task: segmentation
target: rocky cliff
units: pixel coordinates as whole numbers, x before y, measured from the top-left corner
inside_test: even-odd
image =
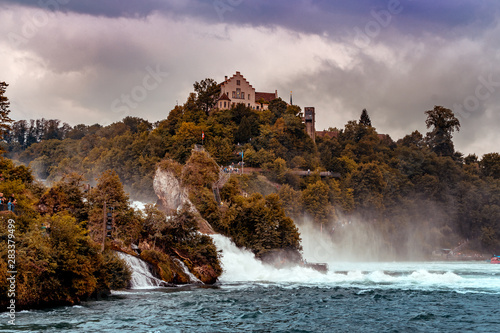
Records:
[[[157,167],[153,183],[155,193],[158,197],[157,207],[169,215],[171,215],[184,205],[187,205],[191,209],[195,209],[188,198],[188,194],[185,188],[182,187],[180,182],[176,176],[175,176],[173,171],[163,169],[162,167]]]
[[[157,207],[168,215],[171,215],[182,207],[185,206],[189,207],[189,210],[194,213],[197,219],[198,228],[201,233],[208,234],[213,234],[215,233],[213,229],[207,221],[203,219],[192,203],[189,199],[187,189],[183,187],[180,180],[178,179],[173,170],[164,169],[161,166],[157,167],[153,183],[154,190],[158,198]]]

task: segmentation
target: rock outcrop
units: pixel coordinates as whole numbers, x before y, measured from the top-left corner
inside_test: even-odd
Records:
[[[215,232],[209,223],[204,219],[201,216],[195,207],[189,199],[187,190],[183,186],[172,170],[166,170],[160,167],[157,167],[153,183],[154,190],[158,198],[157,207],[168,215],[171,215],[177,211],[182,207],[185,206],[189,207],[189,210],[194,213],[197,219],[198,228],[201,233],[208,234],[214,234]]]
[[[172,171],[162,169],[160,166],[156,170],[155,176],[153,181],[153,185],[155,193],[158,197],[157,207],[169,215],[174,213],[183,206],[186,205],[191,209],[195,209],[188,198],[188,194],[185,188],[182,187],[179,181]]]

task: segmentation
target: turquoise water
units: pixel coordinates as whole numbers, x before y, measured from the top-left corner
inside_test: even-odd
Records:
[[[498,304],[498,294],[478,293],[462,293],[454,291],[434,291],[349,288],[263,284],[229,285],[208,289],[197,288],[175,292],[164,290],[130,292],[115,294],[107,300],[84,303],[80,306],[66,307],[41,311],[31,311],[18,314],[18,324],[15,331],[38,332],[53,332],[57,331],[74,332],[350,332],[357,330],[364,332],[444,332],[498,332],[500,328]]]
[[[223,281],[218,286],[206,287],[189,286],[175,289],[159,288],[113,292],[112,296],[105,300],[85,302],[78,306],[18,312],[16,330],[6,325],[6,317],[2,314],[1,330],[8,332],[205,332],[451,332],[500,332],[500,265],[491,265],[484,262],[467,263],[396,263],[360,264],[370,269],[364,270],[348,270],[352,264],[344,264],[346,270],[334,271],[322,276],[323,281],[314,281],[317,277],[313,271],[309,282]]]
[[[326,275],[305,267],[278,269],[264,265],[247,251],[236,248],[226,237],[214,236],[217,247],[222,250],[223,275],[216,286],[187,286],[175,288],[152,288],[142,285],[133,290],[113,292],[111,296],[105,299],[87,301],[77,306],[17,312],[16,327],[8,326],[6,313],[0,314],[0,331],[11,332],[243,332],[493,332],[500,332],[500,266],[482,262],[344,262],[328,261],[330,269]],[[315,256],[330,258],[317,249]]]

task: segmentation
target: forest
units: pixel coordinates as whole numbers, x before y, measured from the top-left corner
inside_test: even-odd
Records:
[[[188,252],[210,253],[208,262],[217,270],[217,256],[205,238],[192,241],[195,229],[185,211],[178,216],[185,238],[173,239],[172,225],[161,224],[163,217],[152,204],[145,216],[127,206],[130,199],[153,203],[157,201],[152,184],[157,166],[168,161],[169,167],[178,170],[178,176],[189,189],[190,198],[202,216],[218,231],[231,237],[237,245],[249,247],[259,257],[276,248],[300,252],[300,237],[296,226],[308,222],[337,241],[351,221],[377,231],[387,252],[400,259],[428,258],[435,249],[452,248],[465,242],[471,252],[500,252],[500,153],[493,152],[480,156],[464,156],[453,147],[453,133],[460,129],[460,123],[451,110],[441,106],[422,111],[428,133],[415,131],[394,142],[390,135],[378,133],[365,109],[358,120],[351,120],[341,128],[331,128],[314,141],[306,134],[298,106],[288,104],[279,98],[269,102],[267,110],[254,110],[239,104],[226,111],[212,108],[219,93],[214,80],[206,79],[194,85],[194,90],[183,105],[175,106],[164,120],[152,123],[148,120],[129,116],[110,125],[82,124],[71,126],[57,119],[13,120],[3,117],[2,164],[3,179],[0,189],[4,193],[25,193],[18,198],[18,208],[24,212],[19,218],[27,243],[34,242],[41,253],[51,253],[47,239],[36,234],[34,225],[46,220],[66,231],[84,237],[73,246],[83,246],[87,254],[84,260],[94,260],[92,267],[114,258],[100,255],[84,235],[92,233],[92,224],[102,212],[103,193],[85,193],[85,184],[97,190],[110,181],[116,189],[116,201],[122,205],[120,216],[121,234],[160,243],[181,242]],[[220,191],[221,205],[214,198],[209,173],[200,172],[207,167],[241,167],[242,158],[249,172],[233,175]],[[202,179],[186,177],[180,170],[190,165]],[[207,154],[200,157],[192,154],[193,146],[202,144]],[[111,286],[112,277],[94,277],[95,282]],[[340,177],[320,177],[322,170],[338,173]],[[49,261],[35,267],[52,267]],[[298,170],[310,171],[302,177]],[[173,247],[164,246],[164,252]]]

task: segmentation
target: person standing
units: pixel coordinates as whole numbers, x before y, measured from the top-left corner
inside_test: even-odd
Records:
[[[4,205],[6,201],[6,198],[2,195],[4,194],[0,192],[0,211],[1,211],[5,210],[5,206]]]
[[[15,212],[15,208],[16,200],[13,194],[12,194],[8,202],[8,210],[13,212],[14,214]]]

